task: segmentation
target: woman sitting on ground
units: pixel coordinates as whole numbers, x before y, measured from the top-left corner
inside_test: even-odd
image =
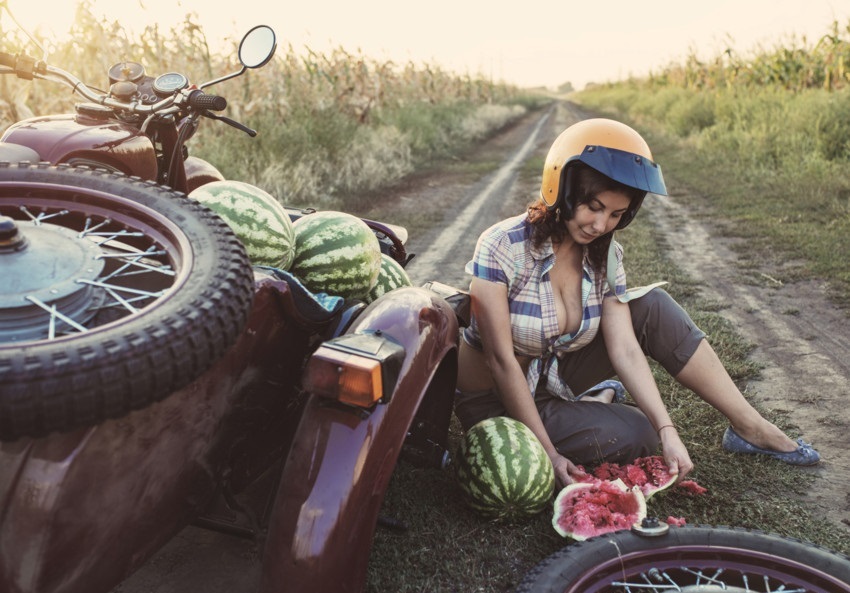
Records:
[[[666,464],[681,480],[694,466],[663,402],[645,356],[654,358],[677,380],[725,415],[731,425],[723,435],[723,448],[734,452],[767,454],[792,465],[817,464],[820,455],[802,440],[794,441],[760,415],[744,398],[698,327],[669,294],[655,285],[627,291],[621,246],[613,240],[613,232],[631,223],[647,192],[667,195],[662,175],[644,139],[630,127],[609,119],[590,119],[567,128],[554,142],[545,161],[540,198],[525,213],[497,223],[482,234],[466,271],[471,273],[472,321],[461,342],[456,413],[465,429],[488,417],[507,415],[524,422],[538,437],[552,461],[559,484],[566,485],[579,475],[575,464],[593,464],[607,461],[624,463],[655,453],[660,442]],[[623,404],[626,389],[638,407]]]

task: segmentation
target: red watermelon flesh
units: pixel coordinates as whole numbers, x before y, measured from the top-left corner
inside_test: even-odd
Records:
[[[580,541],[593,536],[630,528],[646,516],[646,505],[644,496],[639,488],[627,488],[621,480],[609,481],[579,482],[570,484],[562,490],[556,498],[554,506],[553,526],[560,535]]]
[[[612,480],[619,479],[623,481],[627,487],[639,487],[647,499],[654,494],[671,486],[675,483],[677,476],[669,473],[669,469],[661,456],[648,456],[635,459],[631,464],[621,465],[614,463],[603,463],[593,470],[593,477],[603,480]]]

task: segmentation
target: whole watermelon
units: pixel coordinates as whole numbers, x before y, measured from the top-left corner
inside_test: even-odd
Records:
[[[244,245],[252,264],[271,266],[288,270],[295,256],[295,239],[292,221],[281,204],[271,195],[259,188],[244,182],[231,180],[209,182],[192,191],[189,196],[204,204],[217,213],[231,228]]]
[[[410,278],[404,268],[394,259],[386,254],[382,253],[379,274],[374,284],[368,293],[366,301],[371,302],[379,298],[385,294],[400,287],[412,285]]]
[[[492,518],[509,519],[533,515],[546,508],[552,496],[555,483],[553,467],[542,445],[532,431],[523,423],[508,417],[494,417],[479,422],[467,431],[460,445],[460,453],[456,462],[458,479],[468,504],[482,515]]]
[[[365,222],[350,214],[334,211],[325,211],[310,214],[296,220],[293,226],[295,233],[295,257],[290,271],[300,279],[309,290],[350,298],[366,299],[378,276],[381,264],[381,250],[377,237]]]

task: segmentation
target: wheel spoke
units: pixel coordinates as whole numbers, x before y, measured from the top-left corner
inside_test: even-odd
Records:
[[[98,259],[103,259],[126,260],[125,263],[106,276],[103,276],[101,280],[109,280],[113,278],[147,271],[159,273],[170,276],[176,275],[169,265],[159,265],[155,266],[141,260],[155,256],[164,256],[168,253],[155,247],[157,246],[151,246],[144,252],[104,254],[99,254]],[[129,272],[134,266],[142,269]]]
[[[57,217],[66,215],[70,212],[67,210],[60,210],[49,215],[45,210],[41,212],[37,215],[32,214],[26,206],[20,206],[19,209],[29,217],[36,225],[40,225],[44,221]]]
[[[113,290],[120,292],[124,292],[137,295],[142,295],[149,298],[158,298],[164,295],[167,291],[161,290],[154,292],[117,285],[113,285],[108,283],[95,281],[83,280],[81,283],[105,289],[108,291]]]
[[[36,297],[29,295],[25,299],[49,313],[49,339],[53,339],[55,336],[55,328],[56,318],[64,322],[80,332],[86,332],[88,329],[81,325],[72,319],[64,315],[56,309],[56,305],[48,305]]]
[[[96,290],[85,308],[74,306],[70,309],[63,303],[33,292],[25,298],[36,307],[48,313],[43,320],[41,338],[51,340],[69,333],[84,332],[103,323],[128,315],[136,314],[171,290],[177,273],[171,258],[172,253],[166,244],[161,244],[132,220],[129,225],[109,215],[100,216],[91,212],[83,213],[66,208],[46,208],[26,203],[16,207],[32,225],[43,228],[57,225],[74,232],[77,238],[96,246],[100,250],[93,258],[104,263],[99,275],[71,277],[79,285],[85,285]]]
[[[721,568],[716,570],[712,575],[707,575],[700,569],[694,569],[681,566],[673,576],[667,571],[661,571],[655,568],[640,574],[641,582],[629,579],[624,581],[611,581],[610,586],[615,587],[621,587],[624,593],[679,592],[685,592],[693,590],[721,592],[725,591],[743,593],[806,593],[809,589],[796,587],[789,589],[781,583],[775,590],[769,575],[761,575],[760,578],[763,582],[762,588],[751,588],[750,576],[744,572],[738,575],[740,579],[742,586],[729,585],[722,577],[725,571]]]
[[[110,232],[88,232],[84,235],[85,237],[102,238],[98,245],[102,246],[119,238],[128,238],[145,237],[144,232],[128,231],[114,231]]]
[[[111,223],[111,219],[107,218],[98,223],[91,227],[90,226],[92,222],[91,217],[87,217],[85,223],[84,227],[79,236],[84,237],[89,233],[94,232],[95,230]]]

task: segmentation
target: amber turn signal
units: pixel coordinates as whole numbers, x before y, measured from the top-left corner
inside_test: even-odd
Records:
[[[380,361],[324,346],[320,346],[312,356],[305,370],[304,385],[307,390],[321,396],[332,398],[348,404],[363,407],[371,406],[383,397],[383,386]]]

